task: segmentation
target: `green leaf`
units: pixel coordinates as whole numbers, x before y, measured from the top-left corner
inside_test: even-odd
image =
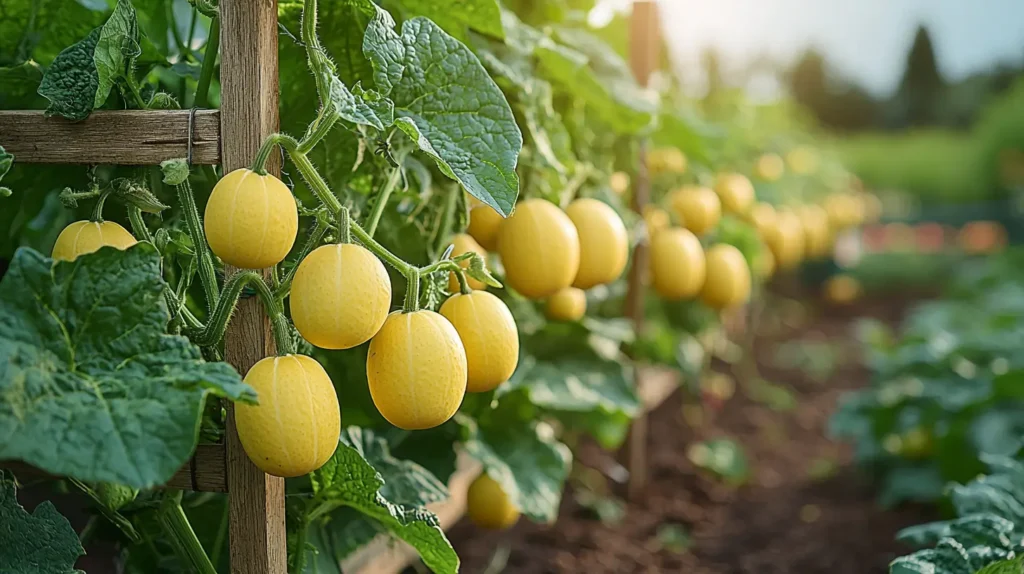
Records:
[[[7,152],[5,150],[1,145],[0,148],[0,181],[7,174],[13,164],[14,159],[14,155]]]
[[[687,453],[688,457],[696,466],[712,472],[733,484],[739,484],[745,482],[750,476],[750,466],[742,446],[730,439],[715,439],[694,444],[690,448]]]
[[[85,38],[62,51],[45,73],[38,91],[51,102],[46,111],[50,115],[60,115],[73,120],[83,120],[95,109],[103,105],[116,81],[124,77],[132,61],[141,54],[135,11],[129,0],[119,0],[107,22],[95,29]]]
[[[162,161],[160,165],[163,177],[163,182],[169,185],[180,185],[186,181],[190,174],[190,168],[185,158],[179,158]]]
[[[0,109],[32,109],[38,106],[40,99],[37,90],[43,76],[43,70],[36,61],[29,60],[14,66],[6,67],[0,67],[0,85],[4,86],[0,94]]]
[[[85,551],[69,521],[57,511],[50,501],[45,501],[38,505],[32,513],[27,512],[18,502],[16,496],[16,486],[13,476],[0,469],[0,522],[3,526],[0,530],[0,570],[6,574],[73,574],[82,572],[73,568],[75,562]]]
[[[631,418],[639,412],[640,403],[630,381],[629,368],[619,362],[595,358],[576,357],[554,362],[538,362],[531,368],[516,373],[510,381],[499,388],[499,397],[517,390],[524,390],[531,403],[543,409],[564,412],[590,412],[621,413]]]
[[[404,22],[400,36],[395,32],[392,18],[381,10],[367,28],[364,40],[364,53],[373,65],[376,88],[393,100],[395,107],[395,125],[411,137],[420,149],[435,159],[440,170],[457,181],[471,194],[506,216],[510,214],[518,196],[519,182],[515,169],[523,138],[506,99],[475,56],[467,47],[429,20],[420,17]]]
[[[152,244],[140,243],[124,252],[108,247],[70,262],[55,262],[30,249],[19,249],[0,285],[0,438],[0,459],[18,459],[54,474],[73,477],[88,482],[111,482],[144,489],[164,483],[186,462],[196,446],[203,405],[208,393],[254,403],[255,393],[227,363],[204,363],[199,350],[184,337],[166,334],[169,315],[163,295],[160,258]]]
[[[444,534],[435,515],[422,507],[428,503],[443,500],[447,497],[447,489],[432,475],[416,463],[397,459],[391,455],[384,440],[376,437],[370,431],[356,427],[348,427],[342,433],[340,445],[331,459],[311,476],[315,496],[330,510],[347,506],[378,522],[395,536],[407,542],[417,550],[426,565],[436,573],[458,572],[459,560]]]
[[[988,565],[977,572],[977,574],[1024,574],[1024,557],[1018,557],[1010,560],[1005,560]]]
[[[553,522],[557,516],[565,479],[571,466],[572,455],[567,446],[555,439],[553,431],[547,423],[527,422],[518,426],[499,421],[492,425],[478,424],[467,418],[463,422],[469,430],[469,438],[464,445],[468,453],[482,464],[486,473],[501,485],[503,490],[522,513],[536,521]]]
[[[501,8],[496,0],[397,0],[409,16],[424,16],[435,22],[451,35],[465,40],[467,28],[498,39],[504,38],[504,31],[501,20]]]

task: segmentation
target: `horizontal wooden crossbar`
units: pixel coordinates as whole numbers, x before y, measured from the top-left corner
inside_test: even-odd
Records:
[[[188,157],[190,110],[102,110],[93,112],[88,118],[80,122],[72,122],[60,117],[46,117],[42,111],[0,111],[0,146],[15,156],[15,163],[155,165],[165,160]],[[192,130],[192,164],[219,164],[221,160],[220,145],[220,112],[216,110],[195,110]]]
[[[205,444],[199,446],[190,461],[177,472],[164,487],[201,492],[227,492],[226,463],[225,444]],[[27,477],[44,477],[57,478],[26,463],[12,461],[0,461],[0,468],[11,470],[16,476]]]

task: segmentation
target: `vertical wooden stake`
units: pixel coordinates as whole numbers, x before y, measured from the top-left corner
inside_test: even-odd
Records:
[[[642,86],[646,86],[652,72],[657,69],[660,40],[656,6],[653,0],[637,0],[633,2],[630,35],[630,64],[637,82]],[[628,495],[631,500],[637,500],[642,494],[647,482],[647,414],[643,411],[632,424],[627,445],[628,452],[627,465],[629,470]],[[644,314],[644,275],[648,267],[647,238],[643,237],[634,248],[632,267],[630,271],[626,301],[626,312],[632,319],[637,337],[642,333]],[[647,141],[641,141],[638,152],[636,177],[632,187],[632,209],[641,215],[649,199],[650,184],[646,164]],[[634,385],[639,388],[643,381],[640,376],[642,369],[634,368]]]
[[[225,173],[249,165],[265,138],[278,129],[278,57],[277,0],[221,0],[221,119],[222,165]],[[227,474],[229,493],[229,532],[231,572],[239,574],[285,574],[287,561],[285,518],[284,479],[263,474],[247,457],[235,431],[233,409],[229,408],[227,433]],[[252,297],[241,301],[227,331],[224,358],[243,374],[257,361],[276,352],[268,320],[258,298]],[[274,155],[267,166],[268,171],[280,175],[280,156]],[[229,268],[226,273],[235,273],[237,269]]]

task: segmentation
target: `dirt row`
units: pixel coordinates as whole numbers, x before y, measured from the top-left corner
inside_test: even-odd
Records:
[[[650,415],[649,486],[637,501],[624,503],[624,487],[612,479],[597,481],[609,489],[594,488],[594,477],[616,476],[613,456],[590,444],[582,444],[555,526],[544,526],[521,520],[510,532],[485,532],[464,521],[448,534],[463,562],[461,572],[495,574],[682,572],[701,574],[817,574],[858,574],[887,572],[887,563],[907,550],[893,539],[900,528],[936,518],[927,508],[911,508],[883,511],[876,504],[871,486],[852,464],[850,448],[827,439],[826,426],[841,393],[866,384],[868,376],[860,362],[852,331],[854,317],[871,316],[890,322],[898,321],[908,303],[902,300],[861,303],[856,308],[804,310],[796,325],[768,325],[754,344],[761,378],[791,392],[789,405],[754,399],[750,381],[739,380],[736,393],[720,410],[696,409],[695,400],[678,391]],[[750,478],[736,488],[694,466],[686,452],[695,440],[729,438],[741,444],[751,464]],[[801,349],[809,365],[795,365],[786,352]],[[716,370],[738,379],[738,368],[717,362]]]

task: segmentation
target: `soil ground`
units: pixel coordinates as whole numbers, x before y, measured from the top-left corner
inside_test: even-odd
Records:
[[[558,522],[550,527],[522,520],[508,532],[485,532],[463,520],[448,535],[462,560],[461,572],[495,574],[682,572],[698,574],[866,574],[886,572],[889,561],[908,551],[893,539],[898,529],[937,518],[931,510],[917,507],[883,510],[877,506],[871,486],[852,463],[850,448],[827,438],[827,423],[842,392],[868,384],[851,328],[856,316],[874,317],[889,323],[898,322],[909,302],[890,300],[858,303],[856,307],[840,309],[818,306],[794,325],[777,325],[755,343],[759,373],[765,380],[788,386],[797,400],[791,409],[772,408],[749,397],[741,380],[733,397],[711,416],[706,408],[703,424],[695,424],[692,405],[684,417],[684,404],[696,405],[679,390],[649,415],[649,486],[638,500],[623,504],[624,512],[615,520],[599,521],[592,504],[580,505],[580,481],[571,480],[563,497]],[[725,437],[741,443],[751,463],[751,478],[737,489],[696,468],[686,455],[693,441]],[[780,344],[811,341],[815,350],[839,357],[826,375],[814,377],[805,368],[780,368]],[[613,456],[589,443],[577,448],[577,468],[609,468]],[[608,481],[612,485],[607,498],[623,502],[624,486]],[[715,370],[732,373],[732,366],[717,362]]]

